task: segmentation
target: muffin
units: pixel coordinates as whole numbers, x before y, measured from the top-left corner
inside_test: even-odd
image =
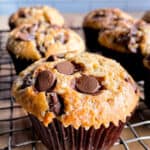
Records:
[[[93,50],[99,48],[98,40],[98,36],[99,32],[110,29],[114,29],[118,24],[123,23],[121,24],[126,24],[126,22],[130,23],[134,22],[134,19],[129,15],[119,9],[115,8],[107,8],[103,9],[99,9],[89,12],[86,16],[83,23],[83,27],[85,35],[86,43],[88,47],[89,48]]]
[[[102,53],[104,55],[108,57],[113,58],[120,62],[129,72],[137,81],[142,80],[144,79],[143,74],[144,69],[143,68],[143,57],[149,54],[150,52],[150,44],[149,40],[150,36],[150,25],[149,25],[142,21],[137,21],[133,24],[131,24],[127,22],[123,26],[122,24],[113,29],[109,30],[106,30],[100,33],[99,34],[98,41],[100,46],[101,46],[100,50]]]
[[[76,150],[80,149],[85,150],[90,149],[97,150],[95,149],[108,150],[118,138],[123,128],[126,121],[131,115],[138,104],[139,94],[136,84],[131,77],[117,62],[99,55],[86,52],[78,54],[73,54],[69,53],[60,58],[58,55],[52,56],[46,59],[45,58],[38,61],[33,64],[20,73],[13,85],[12,92],[15,99],[29,114],[34,128],[38,136],[41,140],[50,150],[57,149],[57,150],[61,149]]]
[[[150,55],[148,56],[146,56],[143,61],[143,62],[145,69],[144,75],[145,75],[144,91],[145,93],[145,100],[146,104],[150,107]]]
[[[39,23],[37,24],[25,24],[21,26],[16,28],[11,32],[7,43],[7,47],[8,51],[12,57],[15,67],[17,74],[24,69],[29,65],[35,61],[38,60],[43,57],[48,57],[49,55],[56,54],[61,54],[69,52],[75,52],[80,53],[78,52],[84,51],[85,46],[83,41],[78,34],[73,31],[69,29],[64,27],[52,26],[46,23]]]
[[[60,13],[55,9],[51,7],[45,6],[38,6],[34,7],[31,7],[21,8],[16,12],[10,16],[9,21],[9,25],[11,29],[13,29],[23,24],[33,24],[41,22],[45,22],[50,24],[51,25],[63,26],[64,24],[64,19]]]
[[[146,11],[142,18],[142,19],[148,23],[150,23],[150,11]]]

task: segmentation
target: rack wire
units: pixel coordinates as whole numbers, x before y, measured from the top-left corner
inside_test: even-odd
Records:
[[[6,43],[9,31],[8,30],[2,31],[0,31],[0,150],[11,150],[17,148],[20,150],[23,148],[24,150],[27,149],[27,150],[32,149],[32,150],[45,149],[40,140],[38,140],[34,133],[32,129],[32,126],[29,119],[27,115],[19,105],[15,103],[15,102],[11,96],[11,88],[12,82],[15,78],[16,77],[13,64],[11,59],[8,54],[6,50]],[[144,103],[144,100],[140,100],[140,104],[135,113],[135,114],[131,120],[131,122],[127,122],[127,123],[121,135],[119,140],[114,145],[113,150],[135,150],[134,148],[135,145],[138,145],[139,149],[135,149],[138,150],[150,150],[150,109],[147,108]],[[78,27],[72,28],[80,34],[82,34],[82,31],[80,27]],[[139,83],[140,87],[144,86],[143,85],[143,82]],[[142,131],[142,133],[140,132],[138,131]]]

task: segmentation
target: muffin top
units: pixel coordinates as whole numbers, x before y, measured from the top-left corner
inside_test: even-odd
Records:
[[[137,88],[136,84],[131,77],[118,63],[113,60],[104,57],[100,55],[85,52],[78,54],[69,53],[62,56],[58,56],[54,55],[47,58],[42,59],[36,62],[20,73],[18,77],[14,83],[12,89],[13,95],[18,103],[28,112],[34,115],[47,126],[50,123],[55,119],[60,120],[65,127],[71,125],[77,129],[81,126],[87,129],[91,127],[98,128],[102,125],[108,127],[111,122],[117,126],[120,121],[125,122],[127,117],[131,115],[137,105],[139,97],[139,91]]]
[[[145,13],[142,18],[142,19],[148,23],[150,23],[150,11],[149,11],[145,12]]]
[[[106,8],[104,9],[99,9],[92,11],[89,13],[87,15],[84,20],[83,25],[85,27],[101,30],[110,29],[114,29],[118,23],[122,22],[126,23],[127,21],[127,23],[134,22],[134,19],[129,15],[119,9],[115,8]]]
[[[121,23],[113,29],[103,31],[99,33],[98,41],[100,44],[101,45],[106,47],[112,50],[125,53],[138,53],[144,55],[150,54],[150,44],[149,40],[150,36],[150,25],[149,25],[143,21],[136,21],[136,22],[131,24],[125,23],[126,24]]]
[[[50,55],[55,54],[59,54],[69,52],[79,52],[84,51],[85,46],[83,41],[78,34],[73,31],[69,29],[64,27],[52,26],[46,23],[40,23],[36,24],[25,24],[20,26],[11,31],[7,44],[7,47],[8,51],[12,53],[18,57],[34,61],[39,59],[43,57],[47,57]]]
[[[31,7],[21,8],[16,12],[10,16],[9,21],[9,25],[11,28],[12,29],[23,24],[29,23],[28,24],[32,23],[30,24],[41,22],[46,22],[52,25],[54,25],[63,26],[64,24],[64,19],[60,13],[55,9],[51,7],[45,6],[38,6],[34,7]]]

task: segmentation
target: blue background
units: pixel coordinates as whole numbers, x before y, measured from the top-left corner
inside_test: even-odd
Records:
[[[118,7],[124,10],[129,11],[135,11],[133,12],[149,10],[150,8],[150,0],[111,0],[0,0],[0,15],[8,15],[15,11],[18,7],[25,6],[35,5],[37,4],[41,5],[45,4],[54,6],[62,12],[67,13],[84,13],[95,8],[102,7]]]

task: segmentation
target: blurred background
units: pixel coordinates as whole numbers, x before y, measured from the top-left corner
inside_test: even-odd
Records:
[[[117,7],[122,9],[126,11],[135,12],[143,11],[148,10],[150,9],[150,0],[0,0],[0,15],[8,15],[15,11],[18,8],[24,6],[36,5],[36,4],[40,5],[44,5],[44,4],[53,6],[60,10],[61,12],[66,13],[84,13],[88,11],[100,7],[98,8],[105,7]]]

